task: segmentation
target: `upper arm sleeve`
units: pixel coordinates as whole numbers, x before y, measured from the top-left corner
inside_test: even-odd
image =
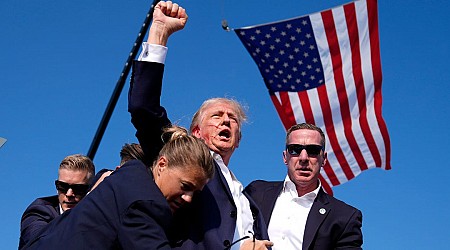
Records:
[[[132,123],[136,129],[136,135],[143,150],[146,158],[145,163],[148,167],[152,163],[154,159],[158,154],[163,145],[161,137],[163,128],[171,124],[167,116],[166,110],[160,104],[160,99],[162,87],[162,81],[164,69],[164,65],[159,63],[141,62],[135,61],[133,65],[133,70],[128,97],[128,110],[131,115],[131,119]]]
[[[129,249],[171,249],[164,229],[168,228],[171,217],[170,210],[165,206],[154,201],[137,201],[132,204],[122,216],[122,225],[121,230],[118,235],[118,239],[121,245]]]
[[[355,211],[350,218],[344,229],[342,234],[339,239],[336,245],[337,250],[338,249],[346,249],[350,248],[355,249],[362,249],[361,247],[363,243],[363,237],[361,228],[362,226],[362,215],[361,211],[356,209]]]
[[[24,245],[29,241],[37,237],[40,233],[54,218],[52,214],[51,208],[46,206],[30,206],[24,213],[21,220],[21,233],[20,237],[19,248]]]

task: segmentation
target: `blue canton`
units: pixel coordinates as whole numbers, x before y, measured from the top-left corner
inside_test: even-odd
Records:
[[[271,92],[286,91],[295,92],[302,91],[318,87],[324,83],[324,73],[319,54],[310,19],[309,17],[302,17],[294,19],[249,28],[235,29],[235,31],[258,66],[267,87]]]

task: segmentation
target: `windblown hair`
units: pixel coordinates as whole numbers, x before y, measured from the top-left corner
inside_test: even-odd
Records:
[[[59,169],[65,169],[73,171],[87,171],[87,179],[88,183],[89,183],[95,174],[95,168],[94,164],[89,157],[79,154],[73,154],[75,155],[70,155],[64,158],[60,164]]]
[[[300,123],[302,124],[297,124],[288,129],[286,136],[286,143],[287,145],[290,134],[294,131],[302,129],[314,130],[319,132],[321,137],[321,145],[324,149],[325,147],[325,137],[324,133],[321,128],[318,127],[312,124],[306,123]]]
[[[170,167],[179,167],[196,166],[202,169],[208,179],[211,179],[214,174],[214,170],[213,159],[209,149],[202,140],[188,134],[188,132],[185,128],[173,125],[173,126],[164,129],[163,138],[165,144],[161,150],[158,157],[164,156],[166,157]]]
[[[241,126],[247,119],[246,112],[246,108],[243,107],[237,100],[226,98],[211,98],[205,101],[204,101],[200,107],[194,115],[191,122],[190,129],[191,132],[198,126],[204,117],[204,110],[209,107],[213,105],[215,105],[223,103],[231,105],[236,113],[239,127],[239,131],[241,134]]]
[[[121,157],[120,166],[121,166],[130,160],[139,160],[145,163],[145,156],[140,144],[132,143],[130,144],[126,143],[122,148],[120,152],[120,159]]]

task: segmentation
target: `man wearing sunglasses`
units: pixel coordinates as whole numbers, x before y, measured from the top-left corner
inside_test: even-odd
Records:
[[[325,135],[320,128],[311,124],[303,123],[292,126],[287,132],[285,149],[283,153],[283,159],[287,167],[287,175],[284,181],[264,181],[260,180],[254,181],[247,186],[244,191],[253,198],[260,208],[268,229],[270,240],[274,243],[273,250],[282,249],[360,249],[363,242],[361,229],[362,223],[362,213],[357,209],[325,193],[322,188],[319,178],[320,169],[324,166],[327,160],[327,154],[325,150]]]
[[[95,168],[93,163],[88,157],[78,154],[72,155],[65,157],[60,164],[58,172],[58,178],[55,182],[55,186],[57,191],[57,195],[39,198],[29,205],[23,214],[21,220],[21,230],[19,248],[20,249],[29,241],[36,237],[43,228],[54,219],[65,211],[76,206],[87,193],[89,190],[89,184],[95,173]]]

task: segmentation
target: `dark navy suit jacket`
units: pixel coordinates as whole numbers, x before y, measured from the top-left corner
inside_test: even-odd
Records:
[[[175,247],[182,249],[226,249],[232,242],[236,225],[237,209],[226,181],[219,168],[216,163],[215,174],[202,191],[195,195],[192,204],[188,207],[176,212],[170,236]],[[153,135],[148,133],[148,128],[158,126],[162,127],[170,125],[170,121],[167,117],[165,109],[160,106],[160,100],[164,68],[163,64],[147,62],[142,62],[134,61],[131,84],[129,94],[129,111],[132,117],[132,122],[137,130],[136,135],[145,154],[156,145],[148,142],[156,140]],[[262,217],[256,205],[250,197],[249,199],[254,219],[254,231],[258,239],[268,239],[267,230]]]
[[[34,238],[54,219],[60,215],[59,210],[59,205],[58,194],[53,196],[39,198],[32,202],[25,211],[22,216],[21,221],[21,231],[19,243],[19,250],[29,241]]]
[[[361,211],[327,194],[321,188],[312,206],[306,223],[303,241],[303,249],[321,249],[325,250],[332,249],[360,249],[363,242],[361,227],[362,225],[362,215]],[[269,224],[276,200],[283,189],[283,181],[270,182],[258,180],[252,182],[245,188],[244,192],[251,196],[261,209],[266,224]]]
[[[154,182],[151,174],[143,163],[137,160],[131,160],[109,176],[94,190],[83,199],[78,205],[52,221],[39,236],[24,247],[24,249],[62,249],[67,250],[72,249],[76,250],[83,249],[170,249],[166,234],[172,218],[171,210],[165,198]]]

